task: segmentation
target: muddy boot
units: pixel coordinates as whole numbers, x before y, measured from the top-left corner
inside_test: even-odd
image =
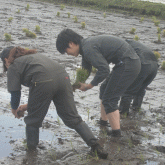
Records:
[[[26,127],[26,137],[28,150],[35,150],[39,142],[39,127],[27,126]]]
[[[121,130],[119,129],[115,130],[111,130],[107,132],[108,137],[109,136],[116,137],[121,137],[122,135],[121,134]]]
[[[102,159],[106,159],[108,155],[109,154],[102,150],[104,149],[98,144],[97,140],[93,134],[91,130],[85,122],[81,122],[75,129],[76,131],[82,138],[86,143],[87,145],[91,147],[91,151],[93,152],[97,152],[98,157]]]
[[[129,114],[129,110],[132,99],[132,96],[127,94],[128,95],[124,95],[121,99],[119,108],[120,114],[128,115]]]
[[[141,107],[143,101],[143,97],[141,96],[136,96],[134,99],[132,106],[132,109],[136,111],[138,111]]]

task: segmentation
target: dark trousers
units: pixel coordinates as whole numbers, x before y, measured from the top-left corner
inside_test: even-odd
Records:
[[[128,109],[132,100],[133,99],[139,97],[143,98],[145,94],[146,87],[151,83],[156,76],[158,68],[158,65],[156,61],[152,61],[154,62],[151,62],[151,64],[142,64],[141,66],[141,70],[138,76],[135,80],[128,88],[125,92],[122,98],[121,99],[121,103],[127,102],[129,104],[127,109],[126,107],[125,110],[126,111],[130,110]]]
[[[74,101],[72,89],[68,75],[65,71],[64,73],[59,74],[54,77],[52,81],[48,82],[43,82],[34,84],[30,89],[29,91],[28,108],[27,110],[28,114],[24,119],[26,125],[36,127],[41,127],[44,119],[46,115],[51,102],[52,101],[54,102],[57,112],[57,113],[62,120],[63,120],[64,124],[71,128],[75,129],[75,128],[78,124],[82,122],[82,119],[78,114]]]
[[[140,71],[141,67],[141,63],[139,59],[136,59],[126,58],[123,60],[123,64],[118,66],[114,66],[113,70],[111,73],[102,84],[100,88],[100,99],[101,99],[105,109],[106,114],[113,112],[118,109],[119,109],[118,105],[118,101],[119,101],[121,96],[123,95],[126,90],[133,82],[138,75]]]

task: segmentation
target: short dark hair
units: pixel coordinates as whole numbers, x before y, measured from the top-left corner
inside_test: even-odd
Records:
[[[79,45],[81,41],[82,38],[83,40],[83,37],[72,30],[70,29],[65,29],[61,31],[57,37],[56,43],[56,47],[58,51],[62,54],[64,54],[66,50],[69,46],[69,42],[73,42],[74,44]]]

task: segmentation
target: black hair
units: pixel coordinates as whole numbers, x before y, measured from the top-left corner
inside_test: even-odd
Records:
[[[80,45],[81,39],[83,39],[83,37],[72,30],[70,29],[65,29],[61,31],[57,37],[56,43],[56,47],[58,51],[62,54],[64,54],[66,50],[69,46],[69,42],[72,42],[77,45]]]

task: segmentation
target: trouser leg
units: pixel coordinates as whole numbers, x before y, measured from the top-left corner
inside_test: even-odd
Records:
[[[123,114],[127,113],[128,115],[130,106],[132,99],[132,95],[124,95],[121,99],[119,109],[120,113]]]
[[[34,148],[35,150],[39,142],[39,127],[28,126],[27,124],[26,129],[26,135],[27,145],[28,149],[33,150]]]

